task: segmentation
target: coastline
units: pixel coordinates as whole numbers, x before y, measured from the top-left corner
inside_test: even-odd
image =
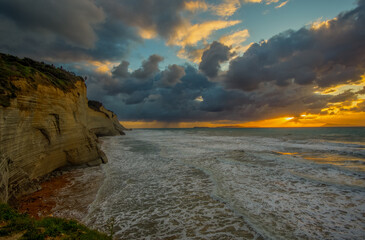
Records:
[[[101,165],[90,167],[86,166],[69,168],[56,171],[48,178],[40,184],[41,186],[40,190],[30,194],[25,195],[17,199],[15,204],[17,209],[22,213],[26,213],[37,219],[49,216],[62,218],[76,220],[82,223],[88,212],[88,207],[94,200],[98,191],[102,184],[104,179],[104,174]]]

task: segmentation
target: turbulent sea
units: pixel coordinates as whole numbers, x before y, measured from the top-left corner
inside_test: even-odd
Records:
[[[125,136],[103,138],[103,148],[110,162],[103,166],[105,179],[96,199],[90,206],[88,215],[84,220],[88,225],[103,229],[114,224],[115,238],[120,239],[365,239],[365,128],[300,128],[296,129],[179,129],[133,130]]]

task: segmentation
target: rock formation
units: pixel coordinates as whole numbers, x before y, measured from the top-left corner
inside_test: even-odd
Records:
[[[107,110],[99,103],[88,100],[86,96],[86,86],[82,78],[58,68],[28,59],[19,59],[10,55],[0,54],[0,202],[5,202],[9,199],[33,190],[32,181],[60,167],[67,165],[78,165],[83,164],[94,165],[107,162],[104,153],[98,148],[97,136],[118,135],[123,134],[124,127],[120,125],[115,114]]]

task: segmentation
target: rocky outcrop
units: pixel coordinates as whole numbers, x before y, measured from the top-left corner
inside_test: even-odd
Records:
[[[99,102],[95,101],[89,101],[88,104],[89,108],[88,109],[88,116],[89,116],[87,125],[90,131],[94,133],[98,137],[105,136],[124,135],[124,130],[128,130],[122,126],[114,113],[110,111],[105,109],[103,105]]]
[[[9,199],[33,190],[31,182],[36,179],[60,167],[67,165],[78,165],[82,164],[95,165],[107,162],[105,155],[98,147],[97,136],[125,134],[114,113],[113,113],[100,106],[99,111],[88,107],[88,100],[86,96],[86,87],[82,78],[75,77],[70,85],[64,83],[51,81],[47,74],[35,69],[30,78],[19,76],[12,77],[9,86],[16,90],[11,95],[6,95],[9,88],[3,87],[2,92],[2,99],[7,99],[8,103],[0,105],[0,201],[5,202]]]

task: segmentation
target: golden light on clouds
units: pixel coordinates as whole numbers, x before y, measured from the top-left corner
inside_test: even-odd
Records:
[[[155,30],[151,29],[144,29],[140,28],[139,31],[138,30],[140,36],[144,39],[152,39],[156,37],[157,36],[157,32]]]
[[[221,43],[227,46],[231,46],[232,48],[231,52],[236,52],[237,54],[237,56],[243,54],[253,43],[242,45],[242,43],[246,41],[250,36],[249,31],[246,29],[239,31],[233,33],[233,34],[222,36],[219,40]]]
[[[114,69],[112,68],[118,64],[119,63],[107,61],[102,62],[100,61],[89,61],[85,64],[88,66],[94,69],[96,72],[111,75],[111,70]]]
[[[282,3],[275,7],[276,8],[280,8],[286,5],[289,1],[289,0],[283,2]]]
[[[193,11],[192,12],[199,10],[203,10],[204,11],[208,9],[208,5],[204,2],[206,1],[191,1],[189,2],[185,2],[185,9],[189,11]]]
[[[311,24],[311,29],[317,30],[323,28],[328,28],[330,24],[331,21],[333,20],[337,20],[337,18],[335,18],[328,20],[322,20],[322,18],[321,18],[317,20],[312,23]]]
[[[216,15],[222,17],[229,17],[236,13],[236,12],[241,6],[241,2],[248,3],[266,3],[266,5],[269,5],[274,3],[278,3],[281,1],[279,0],[228,0],[223,0],[220,4],[214,5],[204,5],[204,7],[206,7]],[[199,4],[201,4],[201,1],[198,1],[198,3],[196,2],[191,3],[192,7],[188,7],[194,9],[199,8]],[[290,0],[288,0],[281,3],[277,6],[274,8],[280,8],[286,5],[289,1]]]
[[[183,26],[177,29],[176,33],[168,42],[169,45],[177,45],[183,47],[187,45],[193,45],[200,41],[207,39],[213,32],[222,29],[241,23],[242,22],[238,20],[230,21],[218,20],[213,21],[209,21],[197,24],[187,26]]]
[[[217,15],[219,16],[223,16],[227,17],[232,15],[239,9],[241,5],[240,0],[224,0],[222,4],[211,6],[211,10]]]
[[[193,50],[187,51],[187,49],[186,48],[182,48],[178,51],[177,56],[181,58],[189,60],[197,64],[199,64],[201,60],[201,58],[205,50],[206,51],[209,47],[208,43],[204,48],[198,48]]]
[[[222,36],[219,41],[224,44],[228,46],[235,46],[239,45],[247,40],[248,37],[250,37],[249,31],[247,29],[243,29],[245,30],[235,32],[235,33],[228,35]]]
[[[266,0],[266,5],[269,5],[270,4],[279,2],[279,0]]]
[[[236,52],[236,56],[232,57],[234,58],[244,53],[253,43],[245,44],[247,45],[242,45],[250,36],[249,32],[247,29],[243,29],[245,30],[238,31],[231,34],[222,36],[219,40],[219,42],[227,46],[228,46],[232,47],[231,52]],[[177,56],[184,59],[187,59],[195,63],[199,64],[204,51],[208,50],[210,46],[209,44],[205,44],[203,47],[199,48],[191,49],[187,50],[186,48],[182,48],[178,51]]]
[[[358,91],[362,90],[365,86],[365,75],[362,75],[361,77],[362,79],[356,84],[342,84],[332,87],[317,91],[317,93],[324,95],[337,95],[345,92],[346,91],[358,92]],[[359,94],[358,97],[365,98],[365,95],[363,94]]]
[[[204,100],[202,96],[200,96],[196,98],[195,101],[201,102],[205,101]]]

